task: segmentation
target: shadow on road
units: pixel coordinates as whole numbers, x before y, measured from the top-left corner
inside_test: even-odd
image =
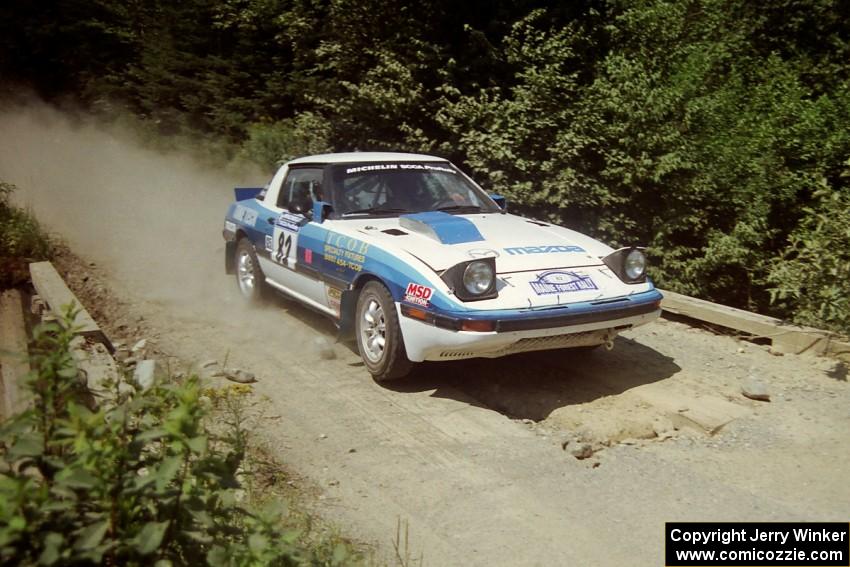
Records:
[[[382,387],[401,393],[433,391],[432,396],[451,399],[472,405],[489,408],[513,419],[531,419],[535,421],[546,419],[553,410],[566,406],[586,403],[606,396],[617,395],[635,387],[669,378],[682,369],[672,359],[632,339],[618,336],[612,352],[599,348],[590,352],[570,349],[527,353],[493,359],[474,359],[446,362],[428,362],[418,365],[410,376],[395,382],[381,383]],[[336,339],[336,328],[329,318],[278,295],[271,301],[278,307],[332,341]],[[345,346],[357,356],[357,349],[353,342],[345,342]],[[368,379],[368,373],[364,370],[364,379]]]
[[[672,359],[634,340],[618,337],[611,352],[600,349],[590,352],[567,349],[520,354],[496,359],[473,359],[449,362],[431,362],[420,365],[410,377],[396,383],[387,383],[385,387],[400,392],[418,392],[436,389],[432,395],[467,402],[472,398],[487,407],[514,419],[544,420],[553,410],[566,406],[590,402],[602,397],[619,394],[635,387],[669,378],[681,369]]]

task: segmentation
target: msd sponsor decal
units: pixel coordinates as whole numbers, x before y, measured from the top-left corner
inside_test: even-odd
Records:
[[[547,245],[545,246],[511,247],[505,248],[503,249],[510,255],[539,254],[550,253],[582,253],[587,252],[583,248],[573,245]]]
[[[433,293],[433,289],[423,285],[410,282],[407,287],[404,298],[404,301],[426,307],[429,305],[429,300]]]
[[[588,276],[569,271],[554,270],[540,274],[536,280],[530,282],[531,287],[537,295],[546,295],[573,292],[588,290],[597,290],[598,288],[594,281]]]

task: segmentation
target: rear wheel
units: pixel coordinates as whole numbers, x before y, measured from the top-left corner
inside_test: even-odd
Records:
[[[249,239],[243,238],[238,241],[235,253],[236,280],[241,294],[248,302],[259,302],[264,295],[265,278],[260,268],[259,262],[253,247]]]
[[[413,366],[412,362],[407,358],[393,298],[385,287],[377,281],[367,282],[359,294],[356,310],[356,332],[358,351],[365,365],[376,381],[385,381],[403,377],[409,373]]]

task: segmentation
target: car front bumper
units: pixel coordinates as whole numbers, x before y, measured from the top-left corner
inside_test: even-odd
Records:
[[[420,311],[416,317],[408,305],[397,303],[397,311],[408,358],[415,362],[427,360],[452,360],[479,357],[493,358],[521,352],[598,345],[611,341],[621,331],[647,323],[659,317],[661,294],[653,290],[637,301],[621,304],[610,302],[592,309],[554,310],[517,314],[498,312],[473,318],[453,316],[449,314],[431,314],[423,320]],[[492,331],[477,331],[463,330],[469,321],[480,322],[487,321]]]

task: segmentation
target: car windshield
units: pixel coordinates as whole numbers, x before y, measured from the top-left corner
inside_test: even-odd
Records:
[[[333,166],[334,211],[343,217],[373,216],[384,215],[388,216],[429,211],[443,211],[450,213],[498,212],[499,208],[492,200],[448,162],[423,162],[399,163],[362,163],[342,164]]]

